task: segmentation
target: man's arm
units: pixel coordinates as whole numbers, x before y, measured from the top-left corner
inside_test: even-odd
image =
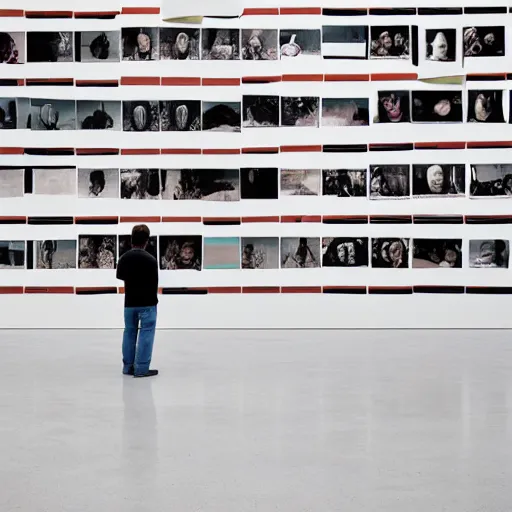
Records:
[[[117,279],[124,281],[125,279],[125,271],[124,267],[123,260],[121,257],[118,262],[116,276]]]

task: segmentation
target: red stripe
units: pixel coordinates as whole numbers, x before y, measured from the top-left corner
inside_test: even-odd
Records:
[[[122,216],[124,217],[120,217],[119,221],[122,223],[144,222],[153,223],[157,223],[161,222],[161,217],[159,216],[148,216],[144,217],[144,216],[140,217],[132,216]]]
[[[279,9],[277,8],[245,8],[242,15],[244,16],[257,15],[279,15]]]
[[[121,13],[121,14],[126,15],[156,15],[160,14],[160,8],[158,7],[123,7]]]
[[[43,17],[56,18],[54,17],[63,18],[73,18],[73,11],[25,11],[25,18],[38,17]]]
[[[403,80],[418,80],[418,74],[414,73],[378,73],[374,74],[371,74],[371,81],[382,81]]]
[[[194,154],[196,155],[200,155],[201,153],[201,149],[195,148],[165,148],[160,150],[161,154],[164,155],[176,155],[181,154],[186,155],[186,154],[190,155]]]
[[[283,79],[282,78],[279,74],[275,76],[248,76],[242,77],[242,83],[254,83],[265,82],[270,83],[279,82]]]
[[[17,85],[20,86],[24,86],[25,84],[25,79],[16,79],[17,81]]]
[[[307,7],[295,8],[290,7],[286,8],[280,8],[280,14],[283,15],[321,15],[321,8],[313,7]]]
[[[496,146],[505,148],[506,147],[512,147],[512,141],[488,141],[478,142],[475,141],[471,142],[467,142],[467,148],[490,147],[496,147]]]
[[[234,286],[236,287],[208,287],[207,289],[208,293],[221,293],[225,294],[238,293],[242,293],[242,287],[238,287]]]
[[[287,215],[285,216],[281,216],[281,223],[298,223],[302,222],[307,223],[317,223],[321,222],[321,215],[307,215],[303,216],[299,215]]]
[[[285,286],[281,287],[281,293],[321,293],[322,291],[321,286]]]
[[[251,216],[247,217],[242,217],[241,219],[242,223],[268,223],[279,222],[280,220],[279,216]]]
[[[12,147],[0,147],[0,154],[5,155],[23,155],[24,153],[24,148]]]
[[[280,147],[280,151],[283,152],[321,152],[322,150],[322,146],[320,145],[306,145],[298,146],[292,145],[286,145]]]
[[[24,292],[23,286],[0,286],[0,294],[23,294],[23,290]]]
[[[242,148],[241,150],[242,154],[255,153],[269,154],[273,154],[277,152],[279,152],[279,147],[250,147],[246,148]]]
[[[0,9],[0,17],[22,17],[24,16],[24,12],[23,10],[15,9]]]
[[[74,13],[74,17],[77,18],[84,18],[101,17],[116,16],[121,13],[119,11],[75,11]]]
[[[121,77],[121,85],[130,86],[160,86],[161,81],[160,77],[155,77],[142,76],[138,77]]]
[[[154,148],[123,148],[125,149],[121,149],[121,155],[159,155],[160,153],[160,149]]]
[[[414,144],[415,149],[422,149],[420,148],[427,149],[465,149],[466,142],[418,142]]]
[[[507,74],[505,73],[469,73],[465,76],[470,77],[499,77],[505,79],[506,79]]]
[[[202,154],[207,155],[229,155],[240,154],[240,149],[233,148],[229,149],[228,148],[224,149],[204,149],[202,150]]]
[[[280,287],[278,286],[248,286],[246,287],[242,287],[242,293],[252,293],[250,294],[259,293],[280,293]]]
[[[1,216],[0,219],[0,223],[4,223],[8,221],[16,221],[18,222],[23,221],[25,224],[27,220],[27,217],[23,216]]]
[[[201,77],[161,77],[161,86],[201,86]]]
[[[74,294],[74,287],[70,286],[42,287],[36,287],[30,286],[32,287],[25,287],[24,293],[29,294]]]
[[[324,75],[320,74],[286,74],[282,75],[282,82],[306,82],[315,81],[320,82],[324,80]]]
[[[78,157],[78,155],[84,155],[105,154],[119,154],[119,149],[117,148],[77,148],[75,149],[75,153]]]
[[[203,78],[202,81],[202,85],[205,86],[239,86],[240,84],[240,78]]]
[[[325,74],[323,79],[328,82],[347,81],[370,81],[370,74]]]
[[[164,216],[161,220],[163,222],[181,223],[194,222],[201,222],[203,218],[199,217],[192,217],[194,216],[186,217],[185,217]]]

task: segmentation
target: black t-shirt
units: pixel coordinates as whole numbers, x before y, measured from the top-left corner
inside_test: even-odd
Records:
[[[125,307],[147,307],[156,305],[158,302],[157,294],[158,288],[158,264],[156,259],[144,249],[134,248],[125,253],[119,260],[117,268],[117,278],[125,282]]]

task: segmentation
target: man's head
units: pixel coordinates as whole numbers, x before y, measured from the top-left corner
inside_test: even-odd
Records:
[[[132,231],[131,240],[132,247],[137,248],[144,248],[146,247],[150,237],[150,231],[147,225],[141,224],[142,225],[137,225],[133,227]]]

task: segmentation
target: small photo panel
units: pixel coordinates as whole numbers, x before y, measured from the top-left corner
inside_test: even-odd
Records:
[[[120,192],[119,169],[82,169],[78,169],[78,198],[105,198],[116,199],[120,197]]]
[[[241,132],[241,118],[240,111],[241,107],[240,102],[214,102],[202,101],[202,125],[203,131],[218,132]]]
[[[468,90],[468,113],[467,122],[490,123],[504,123],[505,121],[503,109],[503,90]]]
[[[241,258],[240,253],[240,237],[204,237],[204,256],[203,269],[240,269],[241,264],[240,263]]]
[[[77,100],[77,129],[90,130],[121,130],[122,126],[121,119],[121,101],[106,101],[84,100]]]
[[[465,196],[465,164],[413,164],[413,195],[420,197],[428,197]]]
[[[76,61],[86,63],[111,63],[120,61],[120,31],[86,31],[76,33],[75,38],[77,49]]]
[[[280,100],[279,96],[247,95],[243,95],[243,128],[254,127],[278,127],[280,114],[279,109]]]
[[[116,269],[117,251],[116,235],[99,235],[79,235],[79,256],[78,260],[80,269]]]
[[[368,238],[324,237],[322,240],[322,267],[368,267],[369,263],[369,243]]]
[[[371,39],[370,48],[370,59],[410,59],[410,26],[374,26],[370,28]]]
[[[23,197],[25,188],[24,181],[24,168],[18,168],[0,167],[0,198],[14,198]]]
[[[201,100],[177,100],[175,101],[160,101],[160,127],[161,131],[201,131]],[[240,126],[240,114],[238,114],[238,126]]]
[[[280,186],[281,196],[318,196],[320,193],[320,169],[281,169],[280,178]]]
[[[41,269],[76,269],[77,265],[77,244],[76,240],[43,240],[34,242],[34,260],[32,268]]]
[[[413,239],[413,249],[412,268],[462,268],[462,239]]]
[[[4,270],[25,269],[25,241],[0,240],[0,270]]]
[[[72,167],[67,168],[33,168],[32,172],[33,180],[33,193],[36,194],[53,195],[72,196],[76,196],[77,192],[77,173],[76,168]]]
[[[471,174],[470,197],[482,198],[491,197],[499,197],[503,198],[512,197],[512,164],[475,164],[471,166]]]
[[[193,270],[200,271],[202,267],[202,236],[198,235],[166,235],[159,237],[160,261],[160,269],[165,270]]]
[[[498,239],[492,240],[469,240],[469,268],[509,268],[509,262],[510,248],[508,240]]]
[[[303,268],[319,268],[321,263],[320,242],[320,238],[315,237],[311,238],[301,237],[302,238],[292,237],[283,237],[281,240],[281,249],[280,253],[281,259],[281,269],[290,268],[298,269]]]
[[[30,126],[31,130],[51,131],[58,130],[76,130],[76,104],[75,100],[68,100],[38,99],[32,98],[30,110]]]
[[[243,60],[278,60],[279,56],[278,43],[278,30],[252,29],[242,29],[242,43],[241,56]]]
[[[318,29],[286,29],[284,30],[280,30],[280,51],[281,59],[285,59],[292,58],[304,60],[308,58],[321,56],[321,31]]]
[[[412,121],[420,123],[463,123],[462,98],[462,91],[424,91],[411,91],[412,103]]]
[[[195,28],[160,28],[160,60],[199,60],[200,56],[200,30]]]
[[[123,101],[123,131],[136,131],[140,132],[147,131],[159,131],[160,127],[159,105],[159,101]]]
[[[463,48],[465,57],[500,57],[505,56],[505,26],[490,26],[476,27],[472,27],[465,27],[463,30]]]
[[[241,195],[241,199],[278,199],[279,190],[279,183],[278,168],[241,168],[240,171]]]
[[[154,27],[144,27],[128,28],[126,27],[121,29],[122,43],[122,59],[125,61],[154,61],[159,60],[159,29]]]
[[[426,60],[437,62],[456,62],[456,29],[444,29],[428,29],[425,31],[426,45]]]
[[[13,129],[18,128],[18,123],[17,102],[16,98],[0,98],[0,130]]]
[[[73,62],[74,57],[73,52],[73,32],[27,32],[27,63],[56,62]]]
[[[25,32],[0,32],[0,64],[21,64],[25,63]]]
[[[410,240],[406,238],[372,238],[372,268],[409,268],[409,252]]]
[[[241,261],[242,269],[279,269],[279,237],[243,237],[241,240]]]
[[[410,110],[410,91],[377,91],[377,114],[373,119],[373,123],[392,123],[409,122],[411,121]]]
[[[240,57],[240,29],[209,29],[202,29],[202,60],[238,60]]]
[[[410,170],[409,165],[372,165],[370,168],[370,199],[393,198],[398,199],[410,197]]]
[[[369,126],[369,103],[367,98],[322,98],[322,118],[321,123],[322,127],[360,126]]]
[[[161,194],[160,173],[159,169],[121,169],[120,173],[121,193],[121,199],[161,199]]]
[[[319,109],[320,97],[281,97],[281,126],[288,127],[319,127]]]
[[[325,170],[322,171],[322,194],[327,195],[341,197],[367,197],[367,169],[347,169]]]
[[[368,53],[368,26],[329,26],[322,26],[322,55],[324,59],[367,59]]]

